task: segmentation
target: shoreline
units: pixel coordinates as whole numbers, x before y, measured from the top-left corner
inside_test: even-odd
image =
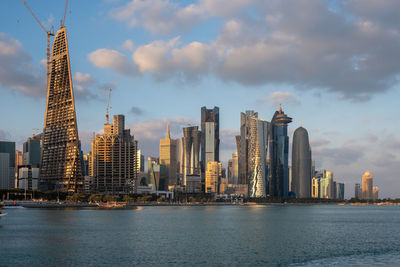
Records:
[[[303,206],[326,205],[349,206],[398,206],[400,203],[383,202],[377,203],[357,203],[335,202],[330,203],[326,202],[292,203],[294,202],[282,203],[257,203],[253,202],[243,203],[209,202],[180,203],[148,202],[122,203],[117,203],[119,206],[105,206],[107,203],[84,203],[62,202],[38,201],[4,201],[4,208],[16,207],[31,208],[63,209],[73,208],[77,209],[135,209],[138,207],[171,207],[175,206],[180,207],[214,206],[243,206],[247,207],[258,206]]]

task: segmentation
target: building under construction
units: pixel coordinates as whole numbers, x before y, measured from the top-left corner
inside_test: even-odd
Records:
[[[137,176],[139,171],[137,161],[141,159],[137,159],[137,142],[131,134],[129,129],[124,129],[125,119],[123,115],[114,115],[113,124],[108,123],[104,124],[104,135],[98,135],[92,139],[92,149],[90,163],[90,174],[93,178],[92,191],[98,193],[114,194],[135,193]]]
[[[49,75],[47,85],[47,100],[42,143],[43,141],[40,175],[40,187],[41,191],[54,190],[80,192],[83,188],[81,157],[80,145],[78,135],[77,123],[70,65],[66,28],[63,25],[57,32],[53,44],[51,56]]]

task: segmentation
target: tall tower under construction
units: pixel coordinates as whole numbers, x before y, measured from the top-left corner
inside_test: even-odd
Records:
[[[46,109],[43,133],[43,144],[41,161],[40,180],[40,188],[42,191],[53,190],[80,192],[83,187],[80,144],[79,142],[77,124],[69,56],[66,29],[63,25],[57,32],[55,38],[52,49],[49,74],[47,85],[47,98]]]

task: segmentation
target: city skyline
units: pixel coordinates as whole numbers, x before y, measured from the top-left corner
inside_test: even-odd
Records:
[[[200,126],[200,106],[220,107],[221,160],[225,166],[232,153],[236,151],[235,135],[239,134],[239,113],[248,110],[255,110],[263,118],[270,118],[280,101],[286,113],[294,119],[289,128],[290,148],[294,130],[299,126],[300,118],[309,133],[311,146],[317,166],[333,171],[336,178],[352,187],[367,169],[374,173],[382,197],[397,197],[400,190],[400,184],[397,180],[400,141],[396,136],[400,114],[395,105],[399,95],[398,90],[383,86],[376,89],[340,90],[333,86],[330,90],[315,89],[315,79],[310,78],[302,83],[307,90],[289,80],[278,80],[276,84],[263,81],[255,85],[234,79],[227,74],[218,78],[219,73],[211,71],[198,74],[198,70],[182,65],[175,66],[176,70],[169,73],[150,64],[160,62],[151,60],[145,50],[176,52],[177,59],[199,48],[210,48],[214,38],[230,37],[228,30],[238,30],[257,18],[250,16],[250,21],[241,20],[239,9],[230,11],[234,15],[218,14],[202,22],[198,22],[196,27],[182,31],[180,39],[174,39],[177,33],[160,34],[146,24],[143,17],[133,29],[113,17],[123,6],[127,9],[136,3],[103,1],[95,4],[83,3],[80,7],[73,1],[70,6],[66,24],[69,30],[71,69],[74,84],[79,134],[85,154],[89,151],[92,131],[99,133],[104,121],[107,94],[98,88],[113,87],[112,114],[126,114],[128,126],[139,143],[139,147],[146,156],[156,156],[160,139],[164,137],[167,123],[171,123],[171,139],[182,137],[182,128],[188,124]],[[17,73],[22,82],[26,78],[34,78],[28,86],[11,80],[13,76],[0,78],[1,94],[6,103],[3,108],[13,110],[13,116],[2,118],[0,138],[17,142],[17,148],[21,150],[23,141],[32,134],[32,128],[43,128],[45,97],[45,67],[41,68],[40,61],[45,58],[45,35],[27,12],[19,1],[4,1],[1,5],[11,9],[0,20],[2,25],[9,25],[0,36],[2,62],[18,63],[15,68],[27,63],[32,67],[31,74],[12,67],[8,71]],[[53,17],[55,27],[63,9],[62,1],[47,6],[43,4],[30,3],[35,12],[46,15],[40,19]],[[346,18],[338,7],[320,5],[313,6],[327,13],[330,7],[336,12],[331,19]],[[97,21],[111,38],[93,38],[99,29],[93,28]],[[375,18],[372,23],[382,32],[383,41],[388,40],[383,29],[383,19]],[[348,58],[354,60],[355,68],[362,67],[362,55],[348,54]],[[167,5],[166,13],[173,9],[184,9],[186,5],[179,4],[173,7]],[[132,76],[124,72],[136,66],[140,72]],[[270,11],[287,15],[291,8]],[[90,6],[95,7],[88,18],[83,17],[83,11],[88,12]],[[11,48],[23,53],[21,57],[13,56]],[[121,54],[127,60],[125,65],[118,65]],[[217,27],[221,33],[212,33],[210,24]],[[140,65],[140,54],[150,66]],[[364,50],[369,53],[385,58],[377,51]],[[355,19],[369,15],[357,11]],[[200,9],[203,2],[193,2],[195,8]],[[96,55],[103,56],[104,62],[95,61]],[[229,43],[238,53],[242,47]],[[351,190],[346,190],[346,197],[352,196]],[[177,74],[180,70],[183,74],[184,80]],[[283,43],[290,44],[290,40],[282,39]],[[93,31],[89,36],[85,36],[86,31]],[[83,22],[85,30],[78,29]],[[114,26],[118,33],[110,32]],[[131,63],[130,52],[135,64]],[[168,80],[162,74],[171,76]],[[248,36],[257,39],[261,36]],[[37,81],[42,84],[35,87]],[[387,26],[390,30],[390,21]]]

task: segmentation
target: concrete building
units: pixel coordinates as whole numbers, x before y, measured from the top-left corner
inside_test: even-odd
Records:
[[[15,153],[15,167],[14,188],[18,188],[18,183],[19,167],[23,165],[23,155],[22,151],[16,150]]]
[[[18,171],[19,172],[18,179],[18,187],[19,189],[32,190],[38,190],[39,178],[40,171],[39,167],[33,167],[36,165],[21,165],[23,166],[19,166]]]
[[[280,105],[280,109],[276,111],[271,121],[271,137],[269,141],[270,161],[269,188],[269,195],[275,198],[280,198],[285,199],[288,197],[289,187],[289,171],[288,164],[289,142],[289,138],[287,134],[287,128],[288,124],[292,122],[292,118],[288,117],[283,111]]]
[[[232,184],[239,184],[239,169],[238,158],[238,154],[239,153],[236,152],[232,153]]]
[[[124,129],[124,115],[115,115],[113,121],[112,125],[108,123],[104,124],[104,134],[96,136],[92,141],[92,154],[93,160],[91,160],[92,165],[93,183],[93,191],[99,193],[113,194],[128,193],[134,193],[138,174],[137,153],[137,142],[131,134],[129,129]]]
[[[337,181],[336,186],[336,199],[340,200],[344,200],[345,187],[344,183],[338,183]]]
[[[202,191],[202,185],[201,176],[199,175],[186,175],[186,179],[185,192],[188,193],[201,193]]]
[[[207,109],[205,106],[201,108],[201,169],[202,173],[205,173],[209,161],[219,161],[219,148],[220,144],[219,133],[219,108],[215,107],[212,109]]]
[[[368,171],[367,171],[363,174],[362,179],[362,199],[367,200],[372,200],[373,198],[373,175]]]
[[[209,161],[207,165],[205,179],[205,192],[208,193],[213,193],[217,194],[218,192],[219,187],[220,179],[222,176],[222,164],[219,162],[213,161]]]
[[[15,149],[15,142],[4,141],[0,141],[0,189],[11,189],[15,187],[15,161],[16,163],[15,154],[16,154]]]
[[[176,140],[171,139],[170,134],[170,130],[169,123],[167,127],[166,137],[165,139],[161,139],[160,141],[159,154],[159,163],[165,165],[166,169],[167,176],[166,187],[174,185],[177,185],[177,170],[178,166],[177,153],[177,144]]]
[[[80,142],[79,141],[73,89],[66,29],[63,25],[57,32],[53,44],[51,56],[51,63],[47,89],[47,100],[43,133],[43,143],[40,173],[40,187],[42,191],[55,190],[78,192],[83,191],[83,183]]]
[[[297,198],[310,198],[311,196],[312,163],[311,154],[311,148],[309,142],[309,138],[307,130],[302,127],[300,127],[295,130],[293,137],[292,152],[292,166],[291,170],[292,176],[292,189],[295,193]]]

